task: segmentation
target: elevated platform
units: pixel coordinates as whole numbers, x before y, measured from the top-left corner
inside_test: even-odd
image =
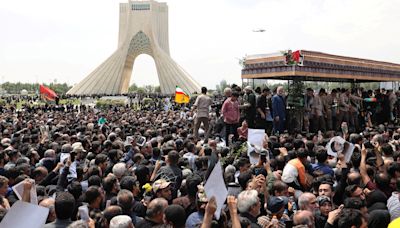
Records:
[[[248,56],[245,61],[242,71],[242,79],[267,79],[290,80],[317,81],[340,82],[353,82],[400,81],[400,64],[364,59],[341,56],[305,50],[301,50],[289,54],[281,53]],[[291,60],[295,59],[295,61],[287,61]]]

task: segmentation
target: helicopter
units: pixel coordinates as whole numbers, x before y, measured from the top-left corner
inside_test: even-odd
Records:
[[[257,29],[251,30],[254,32],[264,32],[267,30],[259,28]]]

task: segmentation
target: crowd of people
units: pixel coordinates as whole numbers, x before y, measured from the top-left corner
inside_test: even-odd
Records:
[[[0,219],[4,218],[18,200],[31,202],[30,190],[35,189],[39,205],[49,209],[45,227],[104,227],[108,228],[157,227],[261,227],[265,228],[288,227],[349,227],[400,227],[400,128],[396,127],[397,97],[392,91],[332,90],[329,94],[321,88],[316,95],[312,89],[306,89],[302,129],[288,133],[287,96],[283,87],[268,89],[234,86],[225,89],[224,94],[216,99],[209,96],[205,87],[190,106],[176,105],[163,109],[163,98],[159,98],[155,105],[138,111],[126,106],[98,109],[91,107],[58,106],[54,104],[43,106],[25,106],[19,111],[12,105],[1,106],[0,123]],[[228,193],[219,217],[215,216],[219,206],[215,196],[206,194],[205,185],[216,164],[222,165],[224,184]],[[249,129],[264,129],[266,133],[255,163],[250,161],[247,145]],[[355,147],[349,157],[339,153],[335,157],[328,153],[330,139],[338,135]],[[82,218],[79,208],[86,204],[90,219]],[[22,199],[11,188],[21,183],[23,187]]]

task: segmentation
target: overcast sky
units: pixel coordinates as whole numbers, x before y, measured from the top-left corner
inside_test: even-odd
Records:
[[[171,57],[201,84],[212,88],[223,79],[229,82],[240,82],[241,69],[237,60],[247,54],[271,53],[288,49],[303,49],[364,58],[400,63],[400,42],[399,15],[400,0],[229,0],[166,0],[169,7],[169,34]],[[80,81],[115,51],[117,46],[118,30],[119,0],[70,0],[66,1],[56,0],[1,0],[0,9],[0,81],[25,82],[65,82],[72,85]],[[159,84],[154,62],[150,56],[142,55],[136,60],[131,81],[139,85],[152,84]],[[258,28],[266,29],[265,33],[255,33],[251,31]]]

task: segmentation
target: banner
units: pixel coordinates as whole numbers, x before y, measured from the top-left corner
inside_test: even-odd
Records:
[[[183,91],[180,87],[176,86],[175,98],[175,102],[178,103],[189,103],[190,97],[188,94]]]
[[[47,87],[43,85],[40,85],[40,95],[47,100],[49,100],[53,101],[58,97],[56,93],[54,91]]]

